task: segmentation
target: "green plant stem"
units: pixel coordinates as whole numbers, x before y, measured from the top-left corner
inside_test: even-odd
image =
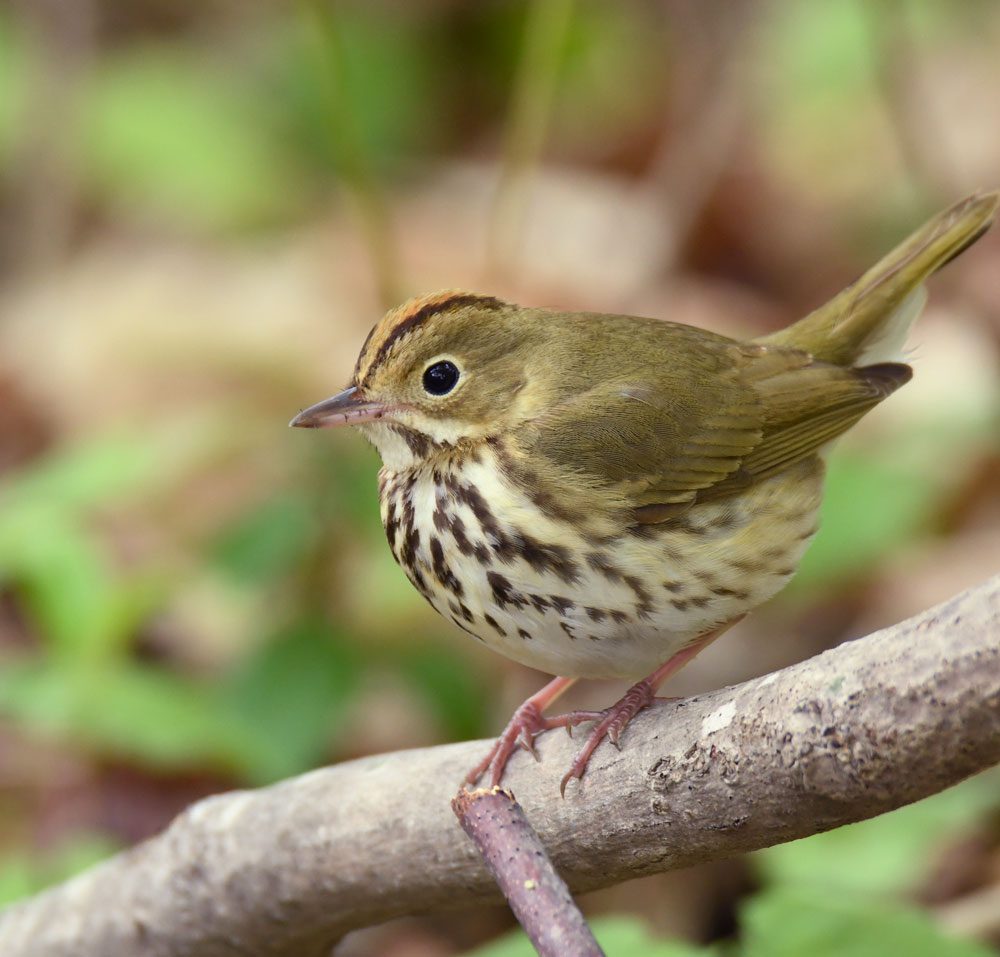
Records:
[[[536,0],[531,6],[526,20],[523,50],[506,127],[503,166],[492,210],[488,236],[488,268],[495,271],[508,268],[522,230],[528,202],[528,188],[531,176],[538,162],[550,122],[558,69],[574,6],[574,0]]]
[[[389,214],[372,168],[372,163],[353,112],[348,92],[350,80],[335,0],[300,0],[304,15],[314,25],[318,49],[328,76],[327,90],[330,126],[341,153],[340,172],[348,192],[355,205],[383,306],[389,307],[404,297],[398,253],[392,234]]]

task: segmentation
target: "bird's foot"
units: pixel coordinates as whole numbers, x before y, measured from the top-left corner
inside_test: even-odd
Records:
[[[514,713],[503,731],[485,757],[465,778],[465,785],[473,786],[488,772],[490,787],[498,786],[511,755],[521,746],[539,760],[535,745],[535,738],[541,733],[552,728],[566,726],[557,719],[548,719],[541,711],[569,686],[575,679],[567,678],[556,678],[520,705]]]
[[[505,728],[483,760],[466,776],[465,783],[471,786],[476,784],[483,775],[489,772],[490,787],[498,786],[508,761],[518,747],[522,747],[538,760],[538,756],[534,743],[538,734],[555,726],[550,724],[548,719],[541,714],[537,706],[529,699],[516,710]]]
[[[623,731],[636,715],[657,700],[667,701],[678,700],[674,698],[656,698],[655,693],[656,687],[649,679],[643,679],[632,686],[618,702],[603,711],[575,711],[548,719],[551,726],[565,726],[569,732],[573,726],[589,721],[596,721],[583,746],[574,759],[560,783],[560,792],[564,797],[567,784],[572,779],[581,779],[594,752],[606,737],[620,751],[619,739]]]
[[[657,700],[677,700],[676,698],[656,699],[655,692],[665,681],[683,667],[714,640],[745,616],[741,616],[703,635],[675,654],[648,676],[632,686],[618,702],[601,712],[572,712],[565,716],[558,716],[548,720],[553,726],[564,718],[569,720],[561,721],[568,729],[574,724],[587,720],[597,720],[595,726],[561,782],[560,792],[565,797],[565,788],[571,779],[581,779],[595,750],[606,737],[620,750],[619,740],[621,733],[637,714]]]
[[[577,679],[566,677],[556,677],[528,699],[516,710],[502,733],[486,756],[465,778],[465,785],[474,786],[488,771],[491,788],[498,786],[510,757],[520,745],[538,759],[534,745],[535,739],[541,732],[563,726],[571,735],[573,726],[591,721],[597,722],[561,782],[560,790],[564,797],[569,780],[582,778],[593,753],[606,737],[618,748],[620,735],[637,714],[656,700],[671,701],[677,698],[656,698],[655,694],[660,685],[720,635],[744,616],[740,617],[700,637],[675,654],[648,676],[632,686],[616,704],[602,711],[574,711],[548,718],[541,713]]]

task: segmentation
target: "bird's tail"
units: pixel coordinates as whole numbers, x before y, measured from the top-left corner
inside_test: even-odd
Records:
[[[828,302],[791,326],[761,338],[760,342],[792,346],[807,351],[820,360],[844,366],[853,366],[899,360],[908,330],[924,306],[926,294],[922,284],[931,275],[971,245],[989,229],[1000,203],[1000,192],[975,193],[932,218],[857,280]]]

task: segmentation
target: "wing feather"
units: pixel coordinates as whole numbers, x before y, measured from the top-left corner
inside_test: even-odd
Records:
[[[628,378],[603,382],[565,401],[530,425],[523,450],[536,461],[549,462],[552,474],[578,474],[595,490],[604,489],[634,509],[637,522],[660,522],[676,514],[677,509],[704,499],[728,495],[817,453],[910,377],[906,365],[889,364],[853,369],[816,361],[803,351],[782,346],[748,345],[714,336],[706,345],[715,355],[714,367],[706,374],[704,356],[686,365],[682,354],[663,366],[629,370]]]

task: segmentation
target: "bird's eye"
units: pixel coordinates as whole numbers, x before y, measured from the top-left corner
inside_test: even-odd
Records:
[[[460,374],[458,367],[452,361],[444,360],[431,365],[423,372],[423,388],[432,395],[441,396],[451,392],[459,380]]]

